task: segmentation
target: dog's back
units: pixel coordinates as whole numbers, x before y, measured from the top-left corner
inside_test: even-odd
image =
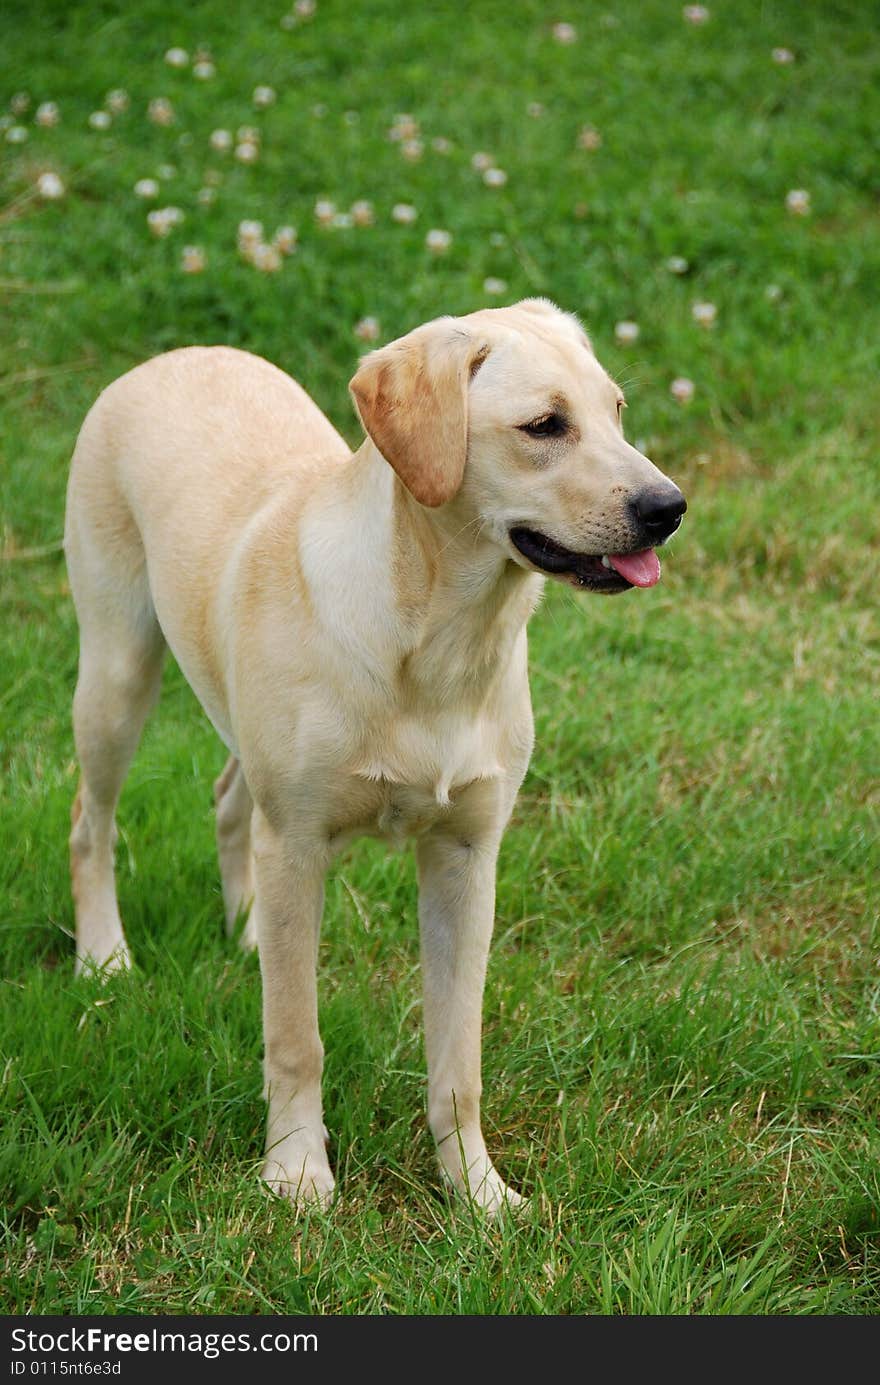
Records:
[[[312,487],[325,471],[349,459],[351,450],[306,393],[286,374],[258,356],[226,347],[188,347],[157,356],[120,377],[102,393],[84,421],[74,452],[68,488],[65,546],[71,586],[80,619],[95,624],[95,644],[112,637],[118,650],[157,642],[157,624],[222,736],[224,702],[216,660],[216,604],[231,552],[277,498],[299,485]]]
[[[84,421],[74,453],[68,497],[68,525],[93,520],[104,541],[127,543],[129,538],[119,508],[126,509],[150,554],[153,545],[164,545],[161,565],[185,548],[203,561],[221,528],[226,544],[283,480],[319,463],[349,457],[349,447],[301,387],[285,373],[256,355],[224,347],[190,347],[162,354],[129,371],[104,390]]]

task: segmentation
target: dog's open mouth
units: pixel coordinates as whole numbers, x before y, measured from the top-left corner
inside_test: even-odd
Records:
[[[515,527],[510,530],[510,539],[519,552],[534,566],[548,574],[570,580],[573,585],[597,592],[612,593],[619,592],[635,587],[651,587],[659,581],[661,573],[660,562],[654,550],[650,548],[625,554],[590,555],[568,549],[539,532],[523,527]]]

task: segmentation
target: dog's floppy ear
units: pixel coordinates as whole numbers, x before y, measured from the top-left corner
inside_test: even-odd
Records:
[[[488,352],[488,347],[450,318],[431,322],[365,357],[349,386],[365,430],[416,500],[428,507],[438,507],[453,498],[461,484],[467,452],[469,380]]]

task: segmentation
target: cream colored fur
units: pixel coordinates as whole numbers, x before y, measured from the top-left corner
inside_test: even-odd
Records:
[[[622,437],[617,389],[599,365],[577,321],[539,299],[513,307],[433,322],[366,358],[351,385],[368,437],[354,454],[302,389],[257,356],[221,347],[174,350],[133,369],[103,392],[83,424],[70,473],[65,547],[82,640],[73,720],[81,773],[70,838],[79,966],[111,970],[131,964],[117,906],[113,867],[114,813],[121,784],[158,691],[164,650],[169,646],[231,757],[215,786],[218,843],[228,926],[250,908],[243,942],[259,947],[263,993],[268,1134],[264,1177],[293,1199],[330,1199],[334,1184],[326,1154],[320,1091],[323,1052],[317,1024],[316,965],[325,873],[334,854],[359,833],[417,842],[429,1119],[443,1172],[455,1188],[489,1211],[519,1200],[490,1163],[480,1128],[480,1039],[483,984],[493,923],[496,855],[532,749],[533,729],[527,674],[526,623],[545,581],[510,543],[509,526],[526,523],[596,554],[633,546],[627,497],[664,477]],[[576,421],[573,443],[553,461],[519,427],[563,395]]]

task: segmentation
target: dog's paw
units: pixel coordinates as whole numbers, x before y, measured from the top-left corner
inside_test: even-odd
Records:
[[[492,1164],[486,1160],[485,1164],[470,1167],[466,1178],[456,1171],[455,1175],[441,1164],[441,1169],[446,1185],[459,1197],[490,1218],[505,1214],[523,1212],[528,1206],[528,1200],[505,1183]]]
[[[528,1200],[504,1182],[493,1168],[489,1175],[478,1187],[471,1190],[469,1196],[470,1200],[484,1215],[493,1218],[507,1214],[518,1214],[524,1212],[528,1205]]]
[[[496,1173],[493,1182],[487,1187],[485,1200],[480,1203],[482,1210],[488,1215],[492,1217],[507,1213],[518,1214],[524,1213],[529,1205],[529,1199],[516,1191],[504,1182]]]
[[[123,941],[105,955],[97,955],[90,951],[77,953],[75,961],[75,975],[80,976],[96,976],[105,981],[115,974],[131,970],[133,966],[133,960],[127,944]]]
[[[299,1208],[317,1207],[322,1210],[328,1209],[334,1197],[335,1182],[328,1163],[322,1154],[307,1153],[299,1158],[286,1158],[282,1164],[274,1153],[266,1159],[261,1176],[264,1182],[272,1192],[287,1199]]]

